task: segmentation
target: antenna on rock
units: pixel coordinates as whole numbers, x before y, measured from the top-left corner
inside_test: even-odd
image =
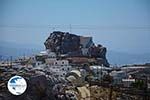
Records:
[[[53,33],[55,30],[55,26],[49,25],[49,27]]]
[[[55,31],[55,27],[52,27],[52,31]]]
[[[71,24],[69,25],[70,33],[72,33],[72,28]]]

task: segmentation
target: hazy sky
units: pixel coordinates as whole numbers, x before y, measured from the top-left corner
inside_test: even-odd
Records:
[[[150,0],[0,0],[0,41],[6,41],[22,43],[42,45],[45,40],[53,30],[64,31],[70,31],[75,34],[89,36],[93,36],[93,38],[96,43],[100,43],[107,47],[110,50],[132,53],[150,53]],[[71,23],[71,29],[69,27]]]

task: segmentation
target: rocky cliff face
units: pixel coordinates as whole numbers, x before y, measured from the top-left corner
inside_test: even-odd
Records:
[[[64,54],[71,52],[75,52],[80,51],[80,40],[79,36],[72,34],[62,32],[58,32],[56,31],[52,33],[51,33],[47,40],[46,40],[44,44],[45,44],[46,49],[48,49],[53,52]]]
[[[104,64],[105,66],[109,66],[109,64],[106,58],[106,55],[107,49],[101,45],[100,44],[96,46],[93,42],[92,37],[86,37],[80,36],[73,34],[71,34],[67,32],[54,31],[54,32],[50,34],[50,35],[47,39],[44,44],[46,48],[47,49],[51,51],[56,53],[57,54],[67,54],[69,56],[84,56],[96,58],[101,58],[101,64]]]

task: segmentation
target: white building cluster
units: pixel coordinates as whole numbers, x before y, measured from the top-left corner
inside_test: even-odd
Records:
[[[67,60],[53,60],[52,58],[52,62],[50,59],[47,59],[48,62],[46,62],[48,65],[48,69],[52,72],[54,76],[59,77],[65,77],[66,74],[72,70],[72,66],[69,65],[69,61]]]
[[[65,78],[65,75],[72,70],[72,66],[70,64],[69,66],[69,61],[67,60],[60,60],[62,59],[58,60],[56,57],[56,54],[53,52],[46,51],[42,51],[38,56],[47,56],[46,60],[45,58],[45,62],[44,65],[41,61],[37,61],[36,67],[40,66],[44,66],[42,65],[46,66],[42,68],[44,68],[55,76],[57,77],[64,78]]]

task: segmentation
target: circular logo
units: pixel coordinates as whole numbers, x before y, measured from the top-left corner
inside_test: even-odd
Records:
[[[20,95],[24,93],[27,87],[27,84],[24,78],[20,76],[14,76],[10,78],[7,85],[9,91],[14,95]]]

